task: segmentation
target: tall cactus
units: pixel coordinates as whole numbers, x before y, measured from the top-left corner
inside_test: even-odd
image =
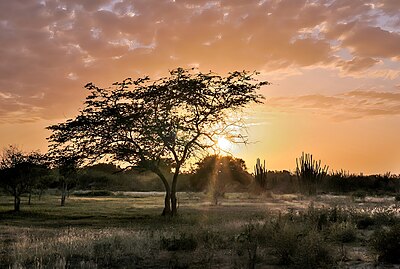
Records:
[[[261,188],[263,191],[266,190],[267,186],[267,171],[265,161],[264,159],[264,164],[262,165],[260,160],[258,157],[257,160],[254,170],[255,179],[257,183]]]
[[[305,194],[310,195],[316,195],[317,189],[317,184],[324,178],[328,171],[329,167],[325,165],[323,168],[321,165],[321,160],[318,161],[314,160],[312,154],[306,154],[305,155],[303,151],[301,158],[296,158],[296,172],[299,183],[300,191]]]

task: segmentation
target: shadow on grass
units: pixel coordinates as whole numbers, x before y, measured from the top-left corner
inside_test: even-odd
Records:
[[[20,212],[8,211],[0,212],[0,224],[9,226],[20,227],[34,227],[49,228],[78,227],[82,227],[101,228],[113,226],[114,227],[122,227],[142,225],[147,225],[153,223],[159,223],[168,221],[160,215],[158,211],[150,212],[145,212],[148,214],[137,214],[133,213],[129,215],[94,215],[82,213],[78,215],[63,215],[51,213],[30,211],[28,210],[21,210]]]

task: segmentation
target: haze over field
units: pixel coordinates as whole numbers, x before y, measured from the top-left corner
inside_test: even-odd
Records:
[[[400,0],[357,1],[353,0],[308,1],[304,0],[224,1],[187,1],[111,0],[91,1],[65,0],[51,1],[0,1],[0,145],[17,144],[26,150],[39,149],[46,152],[48,132],[43,128],[76,115],[87,93],[82,86],[89,82],[105,87],[124,78],[148,75],[155,77],[167,74],[168,70],[178,67],[197,67],[202,71],[211,70],[222,74],[236,70],[256,70],[262,73],[259,78],[273,84],[262,89],[267,102],[248,109],[248,134],[254,143],[244,147],[231,147],[233,155],[244,159],[250,168],[258,157],[266,160],[269,170],[295,169],[295,159],[303,151],[312,153],[332,168],[368,173],[400,172],[400,144],[398,138],[400,128]]]

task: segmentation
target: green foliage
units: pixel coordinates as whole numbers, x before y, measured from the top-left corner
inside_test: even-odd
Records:
[[[389,228],[380,229],[375,231],[370,242],[372,248],[376,251],[379,256],[379,260],[381,261],[393,263],[400,263],[400,225],[398,224]]]

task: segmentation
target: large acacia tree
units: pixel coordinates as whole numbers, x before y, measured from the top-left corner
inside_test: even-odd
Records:
[[[215,149],[218,136],[227,136],[236,141],[245,142],[246,138],[239,133],[242,125],[235,115],[251,103],[260,103],[263,97],[256,91],[268,83],[255,80],[256,72],[233,72],[224,77],[210,72],[204,73],[179,68],[171,71],[169,76],[155,80],[145,77],[134,80],[130,78],[114,83],[110,88],[101,88],[89,82],[85,87],[90,92],[86,99],[85,105],[78,116],[65,122],[47,127],[53,132],[49,138],[51,150],[71,152],[88,162],[103,160],[125,163],[129,165],[144,168],[157,174],[165,187],[165,206],[162,215],[175,215],[177,211],[176,189],[179,173],[190,158],[198,156],[203,152]],[[159,165],[168,162],[172,166],[173,178],[168,180]]]

